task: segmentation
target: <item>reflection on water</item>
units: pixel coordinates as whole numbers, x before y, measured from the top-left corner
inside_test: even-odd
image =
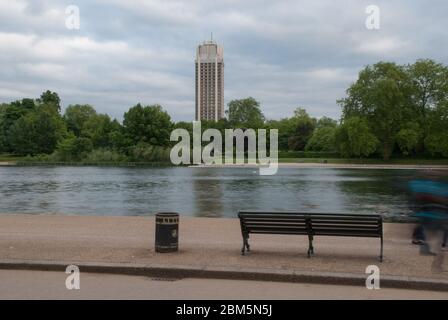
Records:
[[[333,212],[380,213],[390,217],[398,217],[409,214],[405,184],[414,174],[414,170],[377,170],[280,168],[276,176],[258,176],[258,170],[247,168],[122,168],[80,167],[0,167],[0,213],[65,214],[94,215],[148,215],[160,211],[177,211],[184,215],[199,216],[234,217],[239,209],[261,209]]]

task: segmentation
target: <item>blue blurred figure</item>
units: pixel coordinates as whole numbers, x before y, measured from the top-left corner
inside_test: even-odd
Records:
[[[432,175],[426,174],[424,178],[413,180],[409,182],[409,187],[412,194],[413,206],[413,215],[419,220],[419,224],[415,229],[413,235],[413,243],[421,245],[421,254],[427,254],[436,256],[434,260],[433,267],[434,271],[442,271],[443,255],[441,251],[445,250],[448,236],[448,182],[439,179],[445,174],[440,172],[431,172]]]

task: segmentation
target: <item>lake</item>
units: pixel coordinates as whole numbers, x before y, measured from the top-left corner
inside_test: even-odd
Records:
[[[114,167],[67,167],[63,166],[33,167],[24,167],[0,167],[0,214],[20,213],[31,214],[106,215],[140,216],[151,215],[160,211],[174,211],[188,216],[235,217],[239,209],[254,209],[293,210],[315,212],[335,212],[380,213],[386,217],[399,219],[409,215],[407,189],[407,182],[416,172],[412,170],[402,170],[294,168],[280,168],[275,176],[260,176],[255,168],[196,168],[178,167],[156,168]]]

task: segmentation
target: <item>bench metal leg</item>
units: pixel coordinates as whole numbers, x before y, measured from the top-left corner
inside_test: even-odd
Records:
[[[312,235],[308,235],[309,241],[309,248],[307,254],[309,259],[314,253],[313,242],[313,237]]]
[[[248,235],[243,235],[243,246],[241,251],[243,256],[244,254],[245,256],[245,251],[251,252],[250,251],[250,247],[248,241]]]
[[[383,236],[381,236],[381,247],[380,251],[381,249],[380,254],[380,262],[383,262]]]

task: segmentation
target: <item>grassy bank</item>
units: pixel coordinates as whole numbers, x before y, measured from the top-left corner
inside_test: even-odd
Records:
[[[27,157],[11,155],[7,154],[0,154],[0,162],[14,162],[21,161]]]
[[[327,159],[319,158],[280,158],[278,163],[318,163],[341,164],[376,164],[381,165],[381,164],[412,165],[448,165],[448,159],[391,159],[387,161],[380,159],[358,159],[336,158],[331,158]]]
[[[73,162],[62,162],[40,161],[25,161],[16,161],[14,165],[21,166],[92,166],[125,167],[163,167],[174,166],[168,162],[118,162],[109,161],[111,162],[87,162],[83,161]]]
[[[65,166],[128,166],[132,167],[139,166],[170,166],[172,165],[170,161],[90,161],[49,161],[38,157],[20,156],[5,154],[0,154],[0,162],[6,162],[13,163],[17,165],[26,166],[56,165]],[[379,165],[383,164],[408,165],[448,165],[448,159],[424,159],[402,158],[397,158],[386,161],[382,159],[375,159],[371,158],[363,159],[344,158],[300,157],[279,157],[279,163],[312,163],[345,164],[366,164]]]
[[[41,159],[38,157],[20,156],[5,154],[0,154],[0,163],[6,163],[13,164],[19,166],[106,166],[129,167],[135,167],[140,166],[153,167],[172,166],[171,162],[167,161],[154,161],[150,162],[146,161],[141,161],[137,162],[133,161],[49,161],[45,159]]]

